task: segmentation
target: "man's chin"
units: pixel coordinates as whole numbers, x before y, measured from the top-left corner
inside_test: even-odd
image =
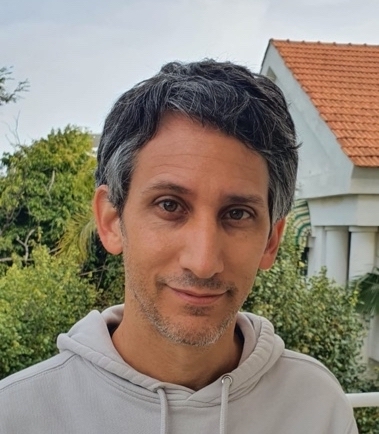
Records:
[[[184,322],[174,324],[160,323],[155,323],[154,326],[161,336],[174,344],[195,347],[207,347],[216,343],[224,334],[233,321],[233,317],[216,326],[210,326],[208,321],[201,321],[201,316],[207,316],[204,312],[200,310],[193,320],[189,320],[187,324],[183,323]],[[198,319],[200,319],[199,324],[194,324]]]

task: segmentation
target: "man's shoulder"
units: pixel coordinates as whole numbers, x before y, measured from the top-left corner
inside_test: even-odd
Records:
[[[306,373],[312,372],[323,377],[329,378],[338,384],[339,384],[337,380],[330,370],[318,360],[308,355],[291,350],[285,349],[282,354],[281,357],[282,362],[286,365],[291,366],[298,372],[304,371]]]
[[[328,396],[328,400],[332,400],[339,397],[343,401],[347,402],[346,396],[339,382],[331,371],[319,361],[312,357],[307,355],[286,349],[280,358],[279,365],[279,375],[284,375],[287,384],[293,385],[294,390],[303,391],[306,389],[313,390],[314,396]]]
[[[5,378],[0,381],[0,401],[4,394],[9,391],[18,389],[20,387],[27,388],[29,387],[34,388],[36,384],[44,378],[49,377],[53,374],[63,369],[76,356],[69,352],[62,352],[46,360],[29,367],[11,375]]]
[[[74,414],[73,409],[78,407],[83,399],[80,386],[81,379],[86,366],[81,369],[83,363],[78,356],[68,351],[63,352],[47,360],[25,369],[4,379],[0,383],[0,433],[48,433],[85,432],[82,426],[76,431],[72,430],[73,422],[69,419]]]
[[[304,424],[304,432],[308,432],[305,427],[313,423],[317,425],[322,420],[325,427],[325,432],[320,427],[320,432],[356,433],[352,408],[339,382],[330,370],[319,361],[308,355],[285,349],[271,370],[266,373],[266,381],[261,381],[257,387],[260,388],[260,397],[265,397],[264,401],[274,403],[285,413],[301,415],[298,420],[299,425]],[[288,432],[292,431],[288,427]]]

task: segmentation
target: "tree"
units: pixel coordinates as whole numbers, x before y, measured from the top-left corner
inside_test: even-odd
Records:
[[[7,90],[6,85],[11,79],[12,81],[11,74],[12,76],[11,68],[1,67],[0,70],[0,106],[13,102],[17,101],[17,100],[21,93],[28,90],[29,84],[28,80],[24,80],[17,83],[16,87],[12,90]]]
[[[93,173],[95,165],[95,159],[92,153],[92,140],[89,134],[84,132],[77,128],[68,126],[63,130],[52,131],[46,139],[41,139],[35,142],[30,146],[20,146],[13,154],[5,153],[1,159],[0,193],[0,261],[4,263],[12,263],[12,253],[16,253],[23,258],[24,262],[28,261],[32,249],[35,244],[44,244],[53,250],[66,229],[68,222],[73,215],[84,212],[90,203],[93,191]]]
[[[64,255],[71,254],[76,255],[77,264],[81,264],[81,275],[97,288],[99,308],[121,301],[123,296],[123,270],[121,257],[113,257],[105,252],[95,234],[95,226],[92,218],[91,204],[94,188],[94,171],[96,160],[93,154],[91,136],[78,128],[69,126],[62,130],[52,131],[47,137],[36,141],[31,146],[21,146],[12,154],[4,154],[0,161],[2,169],[0,173],[0,267],[0,274],[5,272],[12,263],[16,254],[26,265],[30,260],[31,253],[36,245],[46,245],[51,252],[59,249]],[[77,249],[84,243],[81,253]],[[60,248],[57,244],[61,240]]]

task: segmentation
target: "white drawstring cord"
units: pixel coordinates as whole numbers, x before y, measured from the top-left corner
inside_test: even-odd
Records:
[[[166,394],[163,388],[158,388],[157,391],[158,394],[160,399],[161,409],[161,417],[160,434],[167,434],[167,424],[168,406]]]
[[[229,375],[225,375],[221,378],[222,386],[221,400],[220,421],[220,434],[227,434],[227,423],[229,396],[229,390],[233,380],[231,376]]]

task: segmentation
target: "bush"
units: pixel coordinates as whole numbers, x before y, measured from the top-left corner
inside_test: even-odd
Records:
[[[33,264],[27,267],[21,265],[21,261],[15,260],[14,264],[0,279],[0,378],[50,357],[57,352],[56,343],[56,338],[59,333],[66,331],[78,320],[91,310],[96,296],[96,290],[85,280],[80,278],[78,274],[78,266],[71,257],[58,257],[50,256],[46,248],[40,246],[35,248],[32,256]]]

